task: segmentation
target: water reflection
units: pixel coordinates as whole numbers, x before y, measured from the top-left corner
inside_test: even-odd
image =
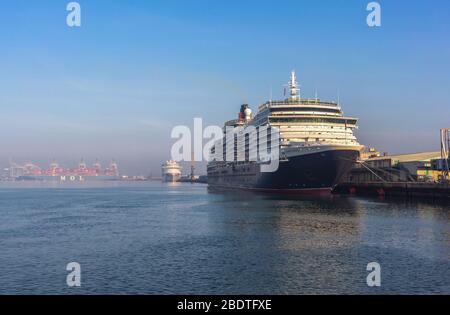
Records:
[[[257,224],[264,227],[265,232],[271,232],[285,248],[298,249],[312,246],[316,247],[344,246],[355,239],[360,232],[360,219],[364,212],[360,200],[333,196],[307,197],[272,195],[267,195],[248,192],[233,193],[228,191],[219,191],[215,190],[209,192],[218,197],[216,203],[222,207],[222,212],[228,216],[224,222],[231,223],[240,226],[251,223],[252,225]],[[293,237],[304,241],[301,242],[290,242]],[[251,216],[243,214],[252,212]]]
[[[153,183],[122,183],[117,187],[74,189],[0,189],[0,209],[4,218],[0,223],[0,237],[3,242],[0,270],[2,277],[1,293],[71,293],[63,285],[66,274],[63,265],[75,257],[83,264],[86,282],[78,293],[272,294],[367,293],[450,293],[450,224],[449,209],[446,204],[392,200],[338,197],[302,197],[259,194],[239,191],[220,192],[208,190],[205,185],[174,184]],[[378,261],[383,267],[383,286],[375,291],[365,285],[367,262]]]
[[[214,219],[218,213],[221,217],[214,227],[219,233],[229,234],[234,246],[223,246],[223,252],[215,258],[222,266],[225,274],[239,274],[239,278],[233,278],[242,287],[248,288],[247,283],[253,283],[253,292],[271,293],[270,288],[275,288],[278,293],[349,293],[360,292],[372,293],[365,284],[366,264],[378,260],[386,269],[385,273],[395,279],[396,283],[388,281],[380,292],[408,292],[404,287],[431,288],[440,291],[439,279],[450,277],[449,225],[448,209],[445,204],[417,202],[401,200],[383,200],[333,196],[312,197],[257,194],[259,193],[209,190],[209,194],[214,196]],[[230,257],[243,264],[238,268],[223,257]],[[421,279],[412,278],[414,273],[423,274]],[[439,273],[439,267],[446,270],[443,275]],[[405,286],[397,288],[399,283]]]

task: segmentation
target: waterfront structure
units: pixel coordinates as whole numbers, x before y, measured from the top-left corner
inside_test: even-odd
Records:
[[[441,158],[441,152],[437,151],[433,152],[423,152],[407,154],[377,156],[369,158],[355,165],[353,169],[347,175],[343,181],[347,183],[360,183],[383,182],[410,182],[421,181],[436,182],[440,181],[443,175],[443,162]]]
[[[182,168],[180,166],[176,161],[170,160],[165,162],[162,166],[162,181],[165,182],[176,182],[180,180],[181,176],[181,172]]]
[[[448,159],[443,159],[440,151],[433,152],[422,152],[409,154],[373,156],[364,160],[359,161],[340,184],[335,188],[334,193],[341,194],[376,195],[382,197],[389,196],[418,197],[431,199],[444,198],[450,198],[450,187],[446,177],[447,166],[450,162]]]
[[[360,156],[360,160],[364,161],[371,158],[378,157],[382,156],[380,152],[374,148],[366,147],[362,152],[361,150]],[[384,154],[387,155],[387,153]]]
[[[302,98],[296,76],[293,70],[288,86],[289,97],[279,101],[271,100],[259,106],[257,114],[252,119],[252,112],[247,104],[242,105],[237,119],[226,122],[224,126],[224,137],[214,145],[211,151],[211,157],[207,167],[208,177],[208,184],[213,187],[236,188],[273,192],[302,193],[330,193],[343,176],[350,170],[358,158],[363,147],[358,142],[353,132],[357,127],[357,118],[345,117],[339,103],[322,101],[316,97],[312,99]],[[279,154],[279,162],[278,169],[273,172],[264,172],[260,169],[267,161],[266,157],[260,156],[260,146],[267,147],[270,154],[276,144]],[[226,132],[227,127],[232,127],[241,130],[252,125],[258,134],[256,141],[250,141],[251,135],[227,137]],[[260,137],[259,132],[263,127],[268,129],[267,137]],[[272,143],[271,138],[272,133],[276,133],[280,143]],[[244,153],[239,155],[237,147],[245,147]],[[234,148],[234,153],[227,152],[227,148]],[[250,156],[257,156],[253,161]]]

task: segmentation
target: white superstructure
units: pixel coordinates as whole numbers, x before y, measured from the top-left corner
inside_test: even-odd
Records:
[[[209,185],[254,189],[287,191],[304,190],[331,190],[345,173],[350,169],[357,160],[363,147],[358,142],[354,134],[358,119],[345,116],[338,102],[325,102],[317,98],[302,98],[295,73],[292,70],[284,100],[270,100],[259,106],[254,118],[248,104],[242,105],[237,119],[227,121],[224,126],[224,135],[211,149],[210,161],[207,168],[208,174]],[[269,174],[261,168],[275,157],[279,159],[279,166],[274,168]]]
[[[354,134],[354,130],[357,129],[357,118],[345,117],[339,103],[331,102],[322,102],[319,98],[308,99],[301,98],[295,73],[293,70],[288,84],[289,90],[289,97],[281,101],[270,101],[259,106],[258,113],[250,124],[257,126],[266,125],[278,128],[280,140],[282,157],[288,158],[295,155],[307,154],[313,150],[316,152],[324,150],[350,148],[358,150],[362,149]]]
[[[259,106],[256,116],[252,119],[247,116],[226,122],[225,126],[259,126],[276,127],[279,131],[280,151],[281,159],[305,153],[317,152],[338,149],[354,149],[360,151],[363,147],[358,142],[353,130],[357,129],[357,118],[345,117],[339,103],[322,101],[318,98],[301,98],[299,86],[296,77],[295,71],[292,71],[288,86],[288,97],[280,101],[271,100]],[[213,160],[218,160],[223,151],[213,148],[212,153]],[[256,154],[258,146],[254,143],[248,146],[245,151]],[[244,137],[236,144],[242,147]],[[266,139],[258,139],[259,146]],[[224,139],[227,144],[234,139]],[[249,115],[251,115],[251,111],[248,107]]]
[[[165,182],[177,182],[181,177],[181,171],[182,169],[178,163],[172,160],[170,160],[165,162],[162,166],[162,180]]]

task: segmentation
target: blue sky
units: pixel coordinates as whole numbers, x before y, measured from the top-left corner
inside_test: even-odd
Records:
[[[361,143],[394,153],[437,150],[439,128],[449,127],[450,107],[450,4],[447,0],[419,1],[391,0],[380,1],[382,8],[382,27],[376,29],[366,26],[366,6],[369,1],[352,0],[240,1],[132,1],[90,0],[78,1],[82,9],[82,27],[70,29],[66,24],[66,6],[69,1],[54,0],[40,1],[2,1],[0,15],[0,164],[6,167],[9,156],[18,161],[32,160],[45,165],[54,157],[67,166],[76,164],[81,156],[91,163],[97,157],[106,163],[114,156],[126,173],[158,173],[161,161],[169,158],[171,144],[170,133],[172,127],[179,124],[192,125],[193,117],[202,117],[207,124],[219,124],[235,116],[241,103],[248,102],[253,109],[269,98],[271,86],[275,98],[282,98],[283,87],[292,69],[297,71],[303,95],[313,97],[316,88],[321,99],[336,100],[338,92],[346,115],[360,118],[357,135]]]

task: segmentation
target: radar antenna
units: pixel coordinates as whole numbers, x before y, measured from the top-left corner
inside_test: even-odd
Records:
[[[290,93],[289,100],[299,100],[301,99],[300,95],[300,91],[298,83],[296,80],[296,74],[294,70],[291,73],[291,77],[289,82],[288,85]]]

